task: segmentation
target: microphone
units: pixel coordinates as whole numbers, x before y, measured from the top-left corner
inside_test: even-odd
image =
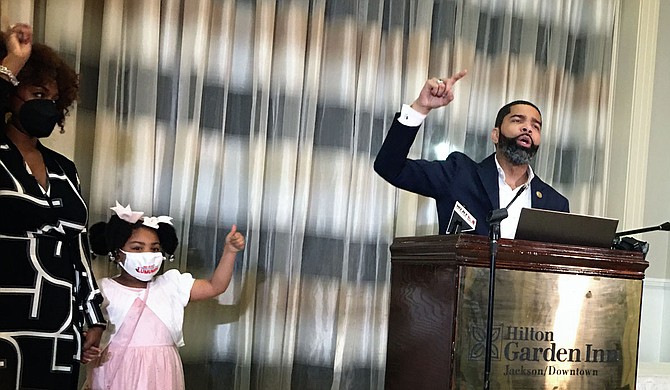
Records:
[[[508,209],[519,196],[528,188],[528,184],[524,184],[517,192],[509,203],[503,208],[492,210],[489,214],[487,218],[487,222],[492,223],[500,222],[508,217]]]
[[[446,234],[458,234],[462,232],[472,231],[475,229],[477,221],[460,202],[456,201],[446,230]]]
[[[621,237],[626,235],[650,232],[651,231],[670,231],[670,221],[656,226],[649,227],[619,232],[616,233],[614,238],[612,248],[617,249],[641,252],[645,258],[649,250],[649,245],[647,242],[638,240],[632,237]]]
[[[661,224],[656,226],[637,229],[627,231],[617,232],[614,237],[619,237],[625,235],[635,234],[642,233],[659,230],[664,231],[670,231],[670,222],[665,222]]]

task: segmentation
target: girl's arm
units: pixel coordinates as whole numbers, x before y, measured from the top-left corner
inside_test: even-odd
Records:
[[[219,295],[226,290],[231,280],[236,256],[238,252],[245,248],[245,237],[236,229],[236,225],[233,225],[231,230],[226,237],[223,253],[217,266],[214,272],[209,280],[203,279],[196,279],[192,287],[190,295],[190,301],[194,301],[208,299]]]

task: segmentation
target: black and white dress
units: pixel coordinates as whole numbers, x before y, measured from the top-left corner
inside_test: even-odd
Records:
[[[89,267],[89,252],[86,231],[88,211],[79,191],[79,182],[74,163],[63,156],[39,144],[48,174],[48,188],[42,188],[31,174],[19,151],[0,128],[0,389],[75,389],[77,384],[84,324],[105,324],[99,307],[102,299]],[[6,82],[0,81],[4,90]]]

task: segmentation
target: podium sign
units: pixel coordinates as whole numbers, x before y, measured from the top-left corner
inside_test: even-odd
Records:
[[[641,253],[606,249],[501,239],[498,247],[494,314],[493,353],[489,388],[518,390],[635,389],[635,383],[643,274],[648,265]],[[489,246],[487,237],[461,234],[457,235],[396,238],[391,248],[391,288],[385,385],[387,389],[483,389],[489,274]]]
[[[591,276],[509,270],[501,270],[496,273],[496,290],[490,385],[491,389],[633,389],[635,385],[640,302],[642,287],[642,281]],[[483,388],[483,381],[489,273],[487,268],[464,267],[460,276],[461,286],[457,309],[454,367],[456,389]]]

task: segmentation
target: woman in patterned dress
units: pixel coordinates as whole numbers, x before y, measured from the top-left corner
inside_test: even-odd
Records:
[[[56,124],[62,129],[65,115],[77,96],[78,82],[76,73],[49,47],[32,42],[32,29],[27,24],[11,25],[1,38],[5,46],[0,48],[0,104],[6,114],[4,126],[0,131],[0,389],[76,389],[78,380],[79,362],[82,350],[98,344],[105,325],[100,309],[101,297],[88,264],[90,257],[86,235],[88,211],[79,191],[79,182],[74,162],[41,144],[39,139],[50,135]]]

